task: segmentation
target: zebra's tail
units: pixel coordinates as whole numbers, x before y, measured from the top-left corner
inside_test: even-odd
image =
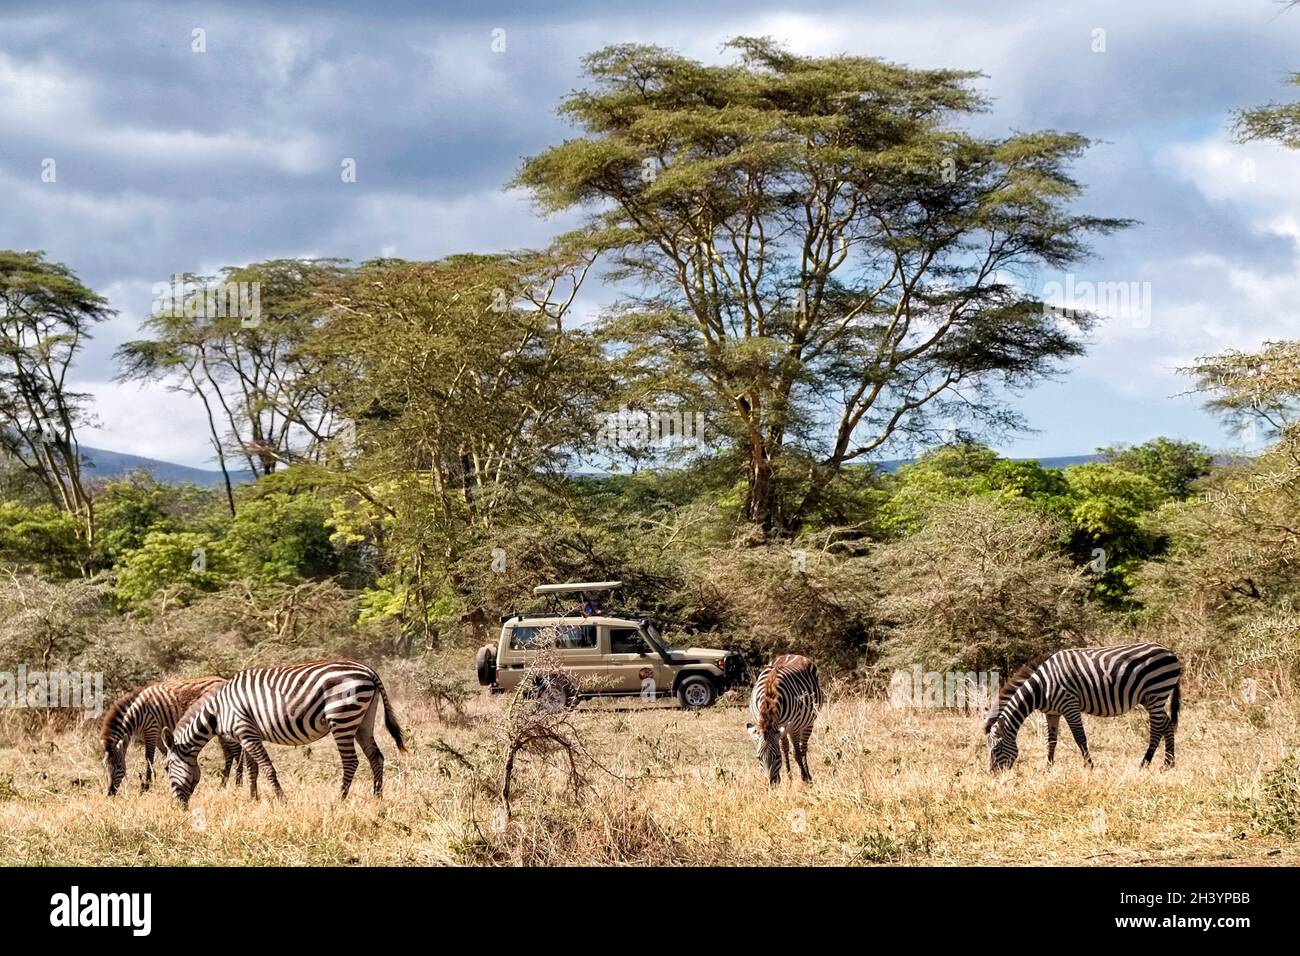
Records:
[[[387,729],[394,740],[399,752],[406,753],[404,733],[396,718],[393,708],[383,684],[376,675],[377,688],[384,705],[384,721]]]
[[[1170,700],[1170,732],[1177,731],[1181,699],[1181,682],[1175,684],[1172,693]]]

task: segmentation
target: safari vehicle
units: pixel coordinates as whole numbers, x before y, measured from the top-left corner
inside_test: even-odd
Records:
[[[669,647],[653,623],[607,609],[603,598],[622,584],[618,581],[539,585],[533,594],[550,599],[551,609],[542,613],[513,613],[501,617],[502,629],[497,644],[482,647],[475,658],[478,681],[493,693],[513,692],[525,679],[538,681],[537,695],[572,706],[578,699],[599,696],[629,696],[649,700],[675,696],[684,708],[695,709],[711,706],[721,694],[744,678],[743,661],[737,652],[692,647],[684,649]],[[565,671],[575,679],[540,684],[540,679],[528,672],[540,649],[551,646]]]

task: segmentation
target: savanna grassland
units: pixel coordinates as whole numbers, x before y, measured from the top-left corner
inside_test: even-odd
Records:
[[[702,713],[661,705],[583,703],[571,722],[595,763],[587,768],[588,784],[575,800],[561,755],[521,757],[508,822],[499,799],[501,698],[473,695],[460,718],[439,719],[432,705],[398,680],[395,699],[412,744],[401,758],[388,737],[379,738],[388,759],[385,798],[373,798],[364,761],[349,801],[338,801],[339,758],[331,743],[272,750],[288,798],[251,803],[246,790],[218,789],[216,746],[203,753],[204,778],[187,813],[162,786],[139,793],[140,752],[132,749],[126,793],[107,799],[95,744],[88,727],[0,736],[0,865],[459,865],[568,864],[969,865],[1296,864],[1300,859],[1294,840],[1269,829],[1295,809],[1295,795],[1270,774],[1300,740],[1300,715],[1290,702],[1255,703],[1186,694],[1178,740],[1178,765],[1172,772],[1137,768],[1147,735],[1144,714],[1086,722],[1097,768],[1087,772],[1069,739],[1063,739],[1054,769],[1046,769],[1042,717],[1031,720],[1021,734],[1021,761],[1010,774],[988,774],[978,715],[902,708],[835,688],[812,740],[812,786],[786,780],[769,790],[744,730],[746,711],[733,699]]]

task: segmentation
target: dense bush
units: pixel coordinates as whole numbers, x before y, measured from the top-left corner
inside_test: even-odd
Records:
[[[926,670],[998,670],[1005,675],[1034,655],[1088,641],[1089,612],[1085,602],[1089,586],[1085,571],[1075,566],[1059,549],[1060,527],[1055,521],[1024,506],[977,497],[936,505],[927,523],[911,537],[877,548],[870,561],[878,577],[876,613],[882,620],[886,664],[907,669],[919,663]]]

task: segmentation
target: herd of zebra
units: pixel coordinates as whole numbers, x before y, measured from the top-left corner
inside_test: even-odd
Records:
[[[105,714],[100,736],[110,796],[118,792],[126,772],[126,751],[133,738],[145,747],[144,791],[152,784],[154,754],[163,748],[172,793],[186,804],[199,783],[198,752],[216,736],[224,753],[223,788],[233,766],[238,786],[246,769],[252,797],[256,798],[259,775],[264,773],[277,797],[283,794],[265,744],[304,746],[331,734],[342,758],[342,797],[347,798],[358,763],[356,743],[369,760],[376,795],[382,795],[384,758],[373,736],[376,711],[382,701],[385,725],[402,753],[406,741],[379,675],[366,665],[346,660],[322,660],[303,664],[246,670],[229,679],[210,677],[154,683],[118,698]],[[1150,739],[1142,764],[1147,767],[1163,739],[1165,766],[1173,766],[1183,664],[1171,650],[1155,643],[1107,647],[1062,650],[1033,659],[1018,670],[1002,688],[985,724],[990,770],[1010,769],[1018,756],[1017,731],[1033,711],[1042,711],[1047,716],[1047,762],[1054,761],[1060,718],[1064,717],[1088,767],[1092,765],[1081,716],[1117,716],[1141,705],[1150,715]],[[760,671],[752,690],[748,728],[770,784],[780,783],[782,764],[789,776],[791,748],[804,783],[812,780],[807,759],[809,741],[823,698],[815,663],[805,656],[789,654],[776,657]]]
[[[251,794],[256,800],[259,775],[264,773],[277,797],[283,793],[265,744],[303,746],[331,734],[338,748],[343,769],[342,796],[346,799],[358,764],[355,745],[359,743],[371,767],[375,794],[382,795],[384,758],[374,738],[375,711],[382,700],[385,726],[401,752],[405,752],[405,739],[379,675],[367,665],[347,660],[320,660],[302,664],[245,670],[228,680],[217,677],[155,683],[122,696],[105,712],[100,737],[110,796],[116,793],[126,772],[126,750],[133,737],[144,742],[146,767],[142,787],[147,790],[152,780],[152,763],[159,745],[166,751],[166,767],[173,794],[187,804],[200,780],[198,754],[213,737],[218,737],[225,759],[221,785],[227,782],[232,764],[236,764],[236,786],[246,766]]]

